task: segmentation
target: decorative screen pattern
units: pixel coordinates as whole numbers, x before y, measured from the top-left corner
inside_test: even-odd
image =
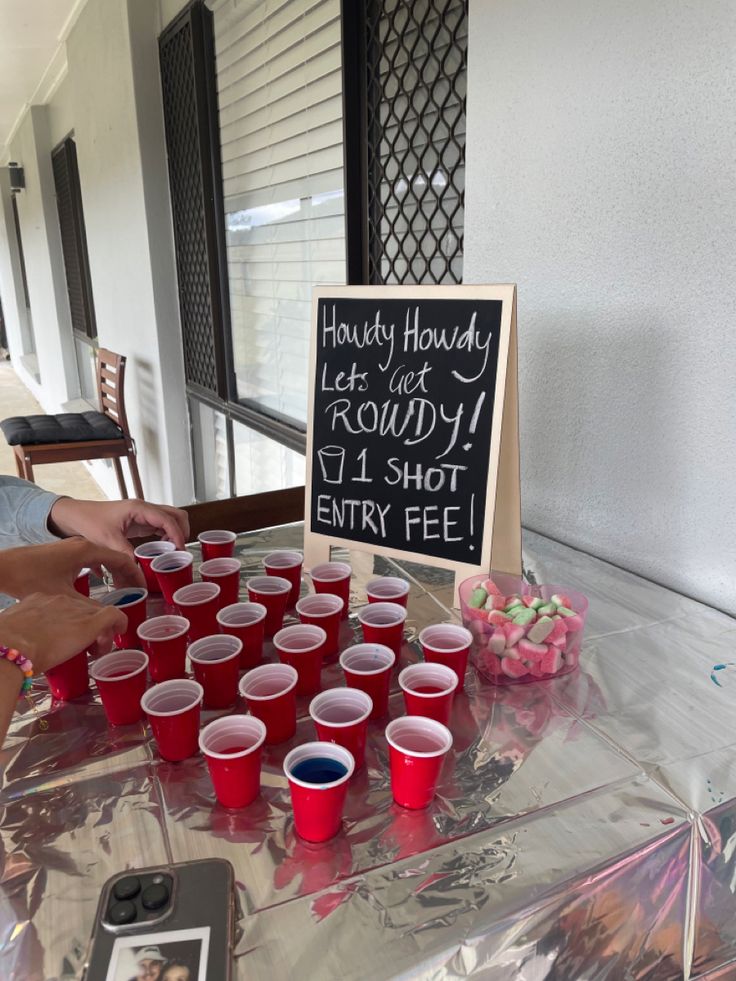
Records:
[[[367,182],[368,280],[370,284],[461,283],[462,277],[464,206],[464,171],[468,0],[365,0],[367,111]]]

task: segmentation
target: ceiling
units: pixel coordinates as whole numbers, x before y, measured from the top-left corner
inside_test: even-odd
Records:
[[[46,72],[51,67],[60,44],[66,36],[82,4],[79,0],[0,0],[0,156],[15,124],[25,105],[43,99],[45,89],[54,82],[53,72]]]

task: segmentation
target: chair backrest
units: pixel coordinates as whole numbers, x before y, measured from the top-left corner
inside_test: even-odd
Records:
[[[124,399],[124,386],[126,358],[105,349],[100,348],[97,352],[97,376],[100,411],[114,421],[127,436],[129,432]]]

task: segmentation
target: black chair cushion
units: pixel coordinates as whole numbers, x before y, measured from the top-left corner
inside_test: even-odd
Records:
[[[0,422],[0,427],[9,445],[34,445],[83,442],[124,438],[124,433],[109,417],[100,412],[91,411],[82,413],[67,413],[56,415],[39,415],[10,417]]]

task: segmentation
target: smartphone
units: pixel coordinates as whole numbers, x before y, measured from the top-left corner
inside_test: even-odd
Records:
[[[102,889],[82,981],[231,981],[235,914],[234,878],[232,866],[225,860],[203,860],[122,872],[110,878]]]

